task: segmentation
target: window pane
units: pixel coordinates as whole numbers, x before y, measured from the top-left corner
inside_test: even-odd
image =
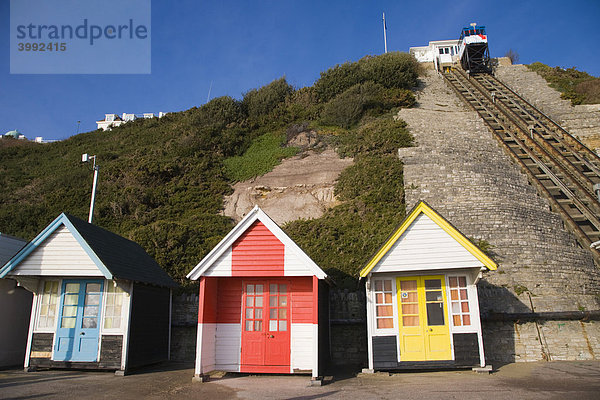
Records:
[[[287,305],[287,296],[280,296],[279,299],[279,306],[282,307],[286,307]]]
[[[468,313],[469,311],[469,307],[468,302],[462,302],[461,305],[461,311],[464,313]]]
[[[277,319],[277,308],[272,308],[271,310],[270,308],[269,317],[271,319]]]
[[[259,308],[258,308],[254,310],[255,312],[255,318],[258,319],[262,319],[263,316],[262,315],[263,310]]]
[[[460,289],[460,296],[461,300],[466,300],[468,298],[467,295],[467,290],[465,289]]]
[[[256,297],[255,300],[255,307],[262,307],[263,305],[263,298],[262,296],[260,297]]]
[[[262,331],[262,321],[258,320],[256,321],[254,321],[254,330],[257,331]]]
[[[418,304],[402,304],[402,314],[418,314]]]
[[[113,318],[105,318],[105,323],[104,328],[107,329],[112,329],[113,327]]]
[[[417,284],[416,280],[413,280],[409,281],[401,281],[401,290],[404,291],[416,291],[417,289]]]
[[[391,280],[384,280],[384,291],[390,292],[391,290],[392,292],[392,285]]]
[[[86,294],[85,303],[85,305],[97,305],[99,304],[100,296],[99,294]]]
[[[269,323],[269,331],[277,331],[277,320],[270,320]]]
[[[121,318],[119,317],[115,317],[117,318],[113,318],[113,328],[116,329],[120,328],[120,326]]]
[[[248,321],[248,319],[245,323],[245,331],[253,331],[253,321]]]
[[[256,294],[258,295],[262,295],[263,293],[263,286],[262,284],[258,284],[257,286],[256,284]]]
[[[53,305],[49,308],[48,312],[48,316],[50,317],[54,317],[55,315],[55,306]]]
[[[78,295],[74,294],[75,295],[65,295],[64,305],[77,305],[78,303]]]
[[[461,319],[460,315],[454,315],[453,318],[453,322],[454,326],[461,326]]]
[[[459,277],[459,285],[462,287],[466,287],[466,277]]]
[[[458,290],[454,289],[452,289],[451,292],[451,300],[458,300]]]
[[[458,302],[452,302],[452,312],[453,314],[460,313],[460,306]]]
[[[402,320],[403,322],[403,326],[419,326],[419,316],[403,316]]]
[[[86,293],[99,293],[100,291],[101,284],[97,283],[90,283],[86,285]]]
[[[92,329],[97,327],[97,318],[84,318],[83,320],[82,327],[85,328]]]
[[[443,304],[441,303],[426,303],[427,315],[427,321],[429,326],[435,326],[444,325]]]
[[[95,306],[87,306],[85,307],[84,308],[84,317],[93,316],[97,316],[99,307]]]
[[[377,316],[393,316],[393,307],[391,306],[378,306],[376,307],[377,311]]]
[[[279,309],[279,319],[287,319],[287,309],[283,308]]]
[[[247,287],[247,291],[246,289],[247,294],[254,294],[254,285],[248,284]]]
[[[277,305],[277,296],[270,296],[269,302],[269,306],[274,307],[278,306]]]
[[[391,318],[381,318],[377,319],[377,328],[380,329],[384,329],[393,328],[393,319]]]
[[[382,291],[382,281],[378,280],[375,280],[375,291]]]
[[[75,324],[76,320],[75,318],[63,318],[62,321],[61,327],[64,328],[75,328]]]
[[[122,305],[123,299],[123,294],[121,293],[117,293],[119,294],[115,294],[115,305],[120,306]]]
[[[465,325],[469,325],[471,324],[470,320],[470,316],[468,315],[464,315],[462,316],[463,320],[463,324]]]
[[[426,301],[442,301],[443,299],[442,292],[440,291],[432,291],[430,292],[426,292]]]
[[[457,287],[458,283],[457,277],[450,277],[449,280],[449,284],[451,288],[453,288]]]
[[[38,326],[42,328],[48,327],[48,321],[47,323],[48,318],[46,317],[40,317],[39,320]]]
[[[279,331],[287,331],[287,321],[285,320],[280,320],[279,323]]]
[[[376,293],[376,304],[383,304],[383,294],[381,293]]]
[[[46,305],[42,305],[40,312],[40,315],[48,315],[48,308],[50,308]]]
[[[277,292],[277,284],[270,284],[269,286],[269,290],[271,294],[276,294]]]
[[[401,293],[401,299],[403,303],[406,302],[412,303],[417,302],[418,302],[418,296],[417,292],[405,292]]]
[[[249,307],[253,307],[254,305],[254,297],[252,296],[248,296],[246,299],[246,303],[248,304],[245,304]]]
[[[78,293],[79,291],[79,284],[77,283],[67,283],[65,287],[65,292],[70,293]]]
[[[112,294],[107,294],[106,304],[109,305],[113,305],[115,301],[115,296]]]
[[[282,284],[280,285],[279,286],[279,293],[282,294],[287,294],[287,285],[283,284]]]
[[[71,317],[76,316],[77,311],[77,307],[75,306],[64,306],[63,309],[63,316],[67,317]]]
[[[435,279],[427,280],[426,278],[425,283],[425,288],[426,290],[430,290],[441,289],[441,280],[439,279]]]
[[[392,294],[388,293],[386,293],[385,296],[385,303],[388,304],[392,303]]]
[[[254,309],[252,308],[247,308],[246,311],[246,319],[253,319],[254,317],[254,312],[253,314]]]

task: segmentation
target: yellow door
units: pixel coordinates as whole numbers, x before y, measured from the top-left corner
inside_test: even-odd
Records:
[[[452,359],[448,320],[446,306],[446,293],[444,276],[420,276],[416,277],[401,277],[397,278],[400,339],[400,361],[417,361],[448,360]]]

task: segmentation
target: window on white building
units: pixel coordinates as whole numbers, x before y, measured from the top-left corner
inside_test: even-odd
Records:
[[[121,324],[123,312],[123,302],[125,291],[119,285],[115,286],[113,282],[109,281],[106,292],[106,303],[104,323],[104,329],[121,329]]]
[[[39,304],[40,309],[38,316],[37,329],[54,329],[56,318],[56,311],[58,299],[58,289],[59,285],[58,281],[45,281]]]
[[[394,327],[393,319],[393,298],[392,279],[376,279],[374,282],[374,288],[376,311],[375,316],[377,329],[388,329]]]
[[[453,322],[454,326],[467,326],[471,325],[470,312],[467,285],[467,281],[465,276],[459,276],[455,277],[449,277],[449,281],[451,301],[451,310],[453,318]]]

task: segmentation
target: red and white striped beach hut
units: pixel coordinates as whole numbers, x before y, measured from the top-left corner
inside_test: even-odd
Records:
[[[314,381],[318,381],[319,366],[328,350],[328,305],[327,276],[257,205],[232,230],[188,275],[189,279],[200,281],[196,362],[195,369],[195,378],[204,379],[207,372],[214,370],[256,373],[311,373]]]

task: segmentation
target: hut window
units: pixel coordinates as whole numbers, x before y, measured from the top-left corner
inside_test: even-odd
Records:
[[[465,276],[459,276],[455,277],[449,277],[449,281],[451,300],[451,308],[454,326],[467,326],[471,325],[469,302],[467,287],[467,281]]]
[[[124,290],[120,287],[111,282],[107,285],[106,300],[106,305],[104,323],[104,329],[120,329],[121,327],[123,298]]]
[[[58,281],[46,281],[41,296],[39,317],[37,325],[37,329],[42,329],[55,328],[56,310],[58,295]]]
[[[385,279],[387,280],[374,280],[374,289],[376,308],[376,325],[377,329],[388,329],[394,327],[393,320],[393,299],[392,280]]]

